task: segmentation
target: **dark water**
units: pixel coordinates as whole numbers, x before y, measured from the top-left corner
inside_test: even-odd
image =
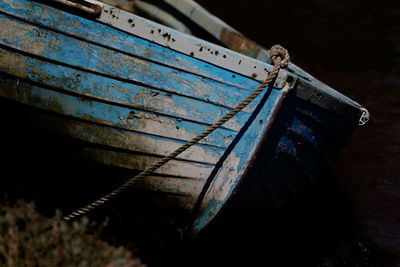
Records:
[[[348,199],[348,206],[352,206],[352,211],[356,225],[353,231],[373,241],[385,250],[400,253],[400,31],[400,1],[363,1],[359,0],[339,1],[335,0],[325,1],[306,1],[298,0],[262,1],[198,0],[200,4],[250,38],[267,47],[279,43],[288,49],[292,56],[292,61],[319,79],[365,106],[371,112],[371,121],[365,126],[357,129],[350,143],[336,163],[333,173],[334,181]]]

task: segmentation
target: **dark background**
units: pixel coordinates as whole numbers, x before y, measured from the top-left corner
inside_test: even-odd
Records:
[[[356,130],[351,141],[335,164],[332,176],[335,189],[341,192],[343,202],[335,204],[335,194],[327,206],[313,211],[320,212],[322,217],[329,213],[328,209],[332,209],[332,232],[339,228],[349,236],[353,234],[368,239],[384,251],[400,254],[400,246],[400,107],[400,1],[322,0],[307,1],[299,0],[262,1],[252,0],[242,1],[220,0],[197,0],[201,5],[246,36],[266,47],[279,43],[290,51],[294,63],[322,81],[365,106],[371,114],[370,122]]]

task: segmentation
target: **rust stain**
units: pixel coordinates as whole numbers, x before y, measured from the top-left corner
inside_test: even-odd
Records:
[[[235,51],[246,55],[251,57],[256,58],[258,54],[263,48],[262,46],[240,34],[236,32],[231,31],[230,29],[224,28],[223,28],[220,35],[221,42],[225,44],[230,49]]]
[[[93,18],[97,18],[101,15],[101,11],[102,9],[100,5],[97,5],[88,1],[82,0],[54,0],[52,4],[51,2],[50,4],[55,6],[56,7],[63,7],[63,9],[70,10],[74,11],[75,13]]]

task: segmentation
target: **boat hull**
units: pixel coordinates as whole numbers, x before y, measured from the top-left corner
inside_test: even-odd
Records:
[[[105,5],[99,5],[101,12],[98,19],[82,17],[39,3],[24,0],[8,1],[0,3],[0,21],[4,26],[0,31],[0,97],[9,103],[14,103],[17,110],[24,106],[26,122],[36,129],[72,142],[74,153],[84,159],[125,170],[132,177],[175,150],[203,131],[242,101],[258,87],[271,66],[177,32]],[[282,70],[274,85],[269,87],[247,107],[223,126],[136,184],[132,188],[151,196],[150,200],[155,206],[179,210],[186,215],[184,219],[188,235],[196,235],[213,220],[246,177],[252,175],[252,166],[264,173],[277,168],[294,173],[279,174],[298,181],[288,186],[300,196],[306,183],[316,183],[327,165],[331,165],[363,113],[358,104],[337,93],[310,85]],[[274,199],[277,190],[271,193],[272,205],[280,205],[284,196]],[[259,179],[267,183],[280,178],[260,175]],[[201,52],[208,48],[211,53],[195,55],[191,52],[195,48]],[[335,112],[323,107],[330,104],[334,106]],[[232,61],[238,61],[238,66],[230,67]],[[286,160],[295,167],[286,168]],[[306,175],[302,181],[297,175]],[[276,145],[269,143],[278,138]]]

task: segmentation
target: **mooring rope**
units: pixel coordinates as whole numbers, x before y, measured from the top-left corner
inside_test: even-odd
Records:
[[[244,108],[259,95],[260,95],[265,88],[271,84],[271,83],[276,77],[280,69],[286,67],[290,61],[290,57],[287,50],[278,44],[271,47],[270,54],[270,59],[274,66],[267,78],[254,92],[241,103],[233,109],[222,118],[201,133],[179,148],[170,154],[162,158],[157,162],[137,175],[131,178],[119,187],[109,193],[87,205],[76,210],[63,218],[64,220],[68,221],[85,214],[103,205],[115,197],[128,190],[132,185],[153,172],[186,150],[193,145],[197,143],[202,139],[207,136],[222,125],[229,120]]]

